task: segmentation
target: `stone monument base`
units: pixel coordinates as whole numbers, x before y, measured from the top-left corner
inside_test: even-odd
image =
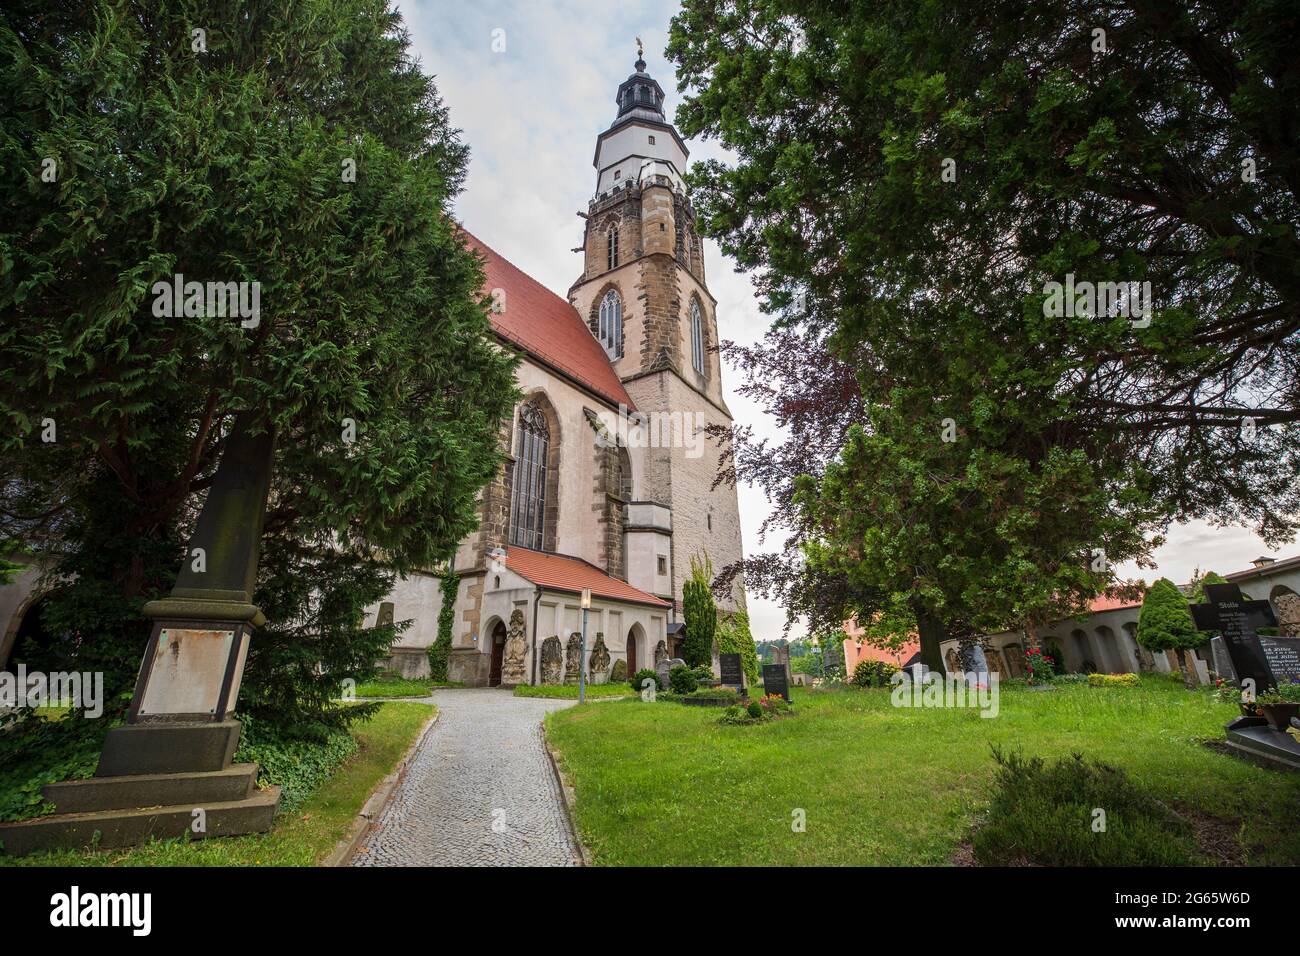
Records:
[[[1275,730],[1261,717],[1246,717],[1242,716],[1225,727],[1226,741],[1229,746],[1260,762],[1266,762],[1271,766],[1300,771],[1300,744],[1290,734]]]
[[[208,723],[154,723],[125,725],[109,732],[95,778],[52,783],[42,787],[44,798],[55,806],[56,813],[24,821],[0,823],[0,842],[6,855],[21,855],[37,851],[91,846],[118,847],[188,835],[194,839],[262,832],[270,829],[279,802],[280,788],[256,789],[257,764],[232,764],[240,730],[239,721],[227,720]]]

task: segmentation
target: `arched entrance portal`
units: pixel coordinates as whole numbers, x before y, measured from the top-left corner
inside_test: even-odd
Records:
[[[75,651],[71,634],[55,634],[47,629],[42,617],[52,595],[48,593],[31,600],[11,621],[8,634],[0,635],[0,669],[16,672],[18,665],[23,664],[30,670],[55,670],[66,664]]]
[[[492,632],[491,639],[491,657],[489,678],[488,682],[489,686],[497,686],[501,685],[504,651],[507,631],[504,622],[498,620]]]
[[[626,659],[628,680],[631,680],[642,667],[654,667],[652,649],[641,623],[635,623],[629,630],[626,643]],[[639,659],[639,652],[642,647],[646,648],[647,654],[647,663],[642,664]]]

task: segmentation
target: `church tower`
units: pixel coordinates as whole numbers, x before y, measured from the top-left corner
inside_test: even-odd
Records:
[[[639,56],[633,73],[617,88],[615,121],[596,138],[596,190],[586,212],[583,273],[569,290],[568,298],[603,347],[646,427],[629,431],[628,450],[632,465],[632,496],[625,515],[625,547],[628,583],[680,604],[683,583],[689,578],[692,557],[708,556],[717,572],[743,556],[736,489],[727,482],[713,488],[719,465],[718,442],[702,432],[708,425],[731,425],[732,418],[723,397],[715,302],[706,285],[702,244],[682,178],[690,152],[663,111],[664,93]],[[745,606],[742,586],[737,581],[730,598],[718,602],[726,610]]]

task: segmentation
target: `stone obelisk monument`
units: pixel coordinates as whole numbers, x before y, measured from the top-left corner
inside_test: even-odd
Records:
[[[57,814],[0,826],[0,839],[7,853],[86,845],[125,846],[153,838],[218,836],[268,830],[280,798],[278,788],[256,790],[257,764],[232,764],[241,726],[233,718],[250,640],[265,618],[253,601],[261,534],[272,469],[274,434],[250,413],[240,413],[235,419],[172,594],[144,607],[153,623],[125,725],[109,730],[95,778],[51,784],[43,789]]]

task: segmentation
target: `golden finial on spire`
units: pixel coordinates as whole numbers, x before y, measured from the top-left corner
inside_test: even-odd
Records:
[[[640,37],[637,35],[636,40],[638,55],[639,58],[643,57],[644,50],[643,49],[643,43]]]

